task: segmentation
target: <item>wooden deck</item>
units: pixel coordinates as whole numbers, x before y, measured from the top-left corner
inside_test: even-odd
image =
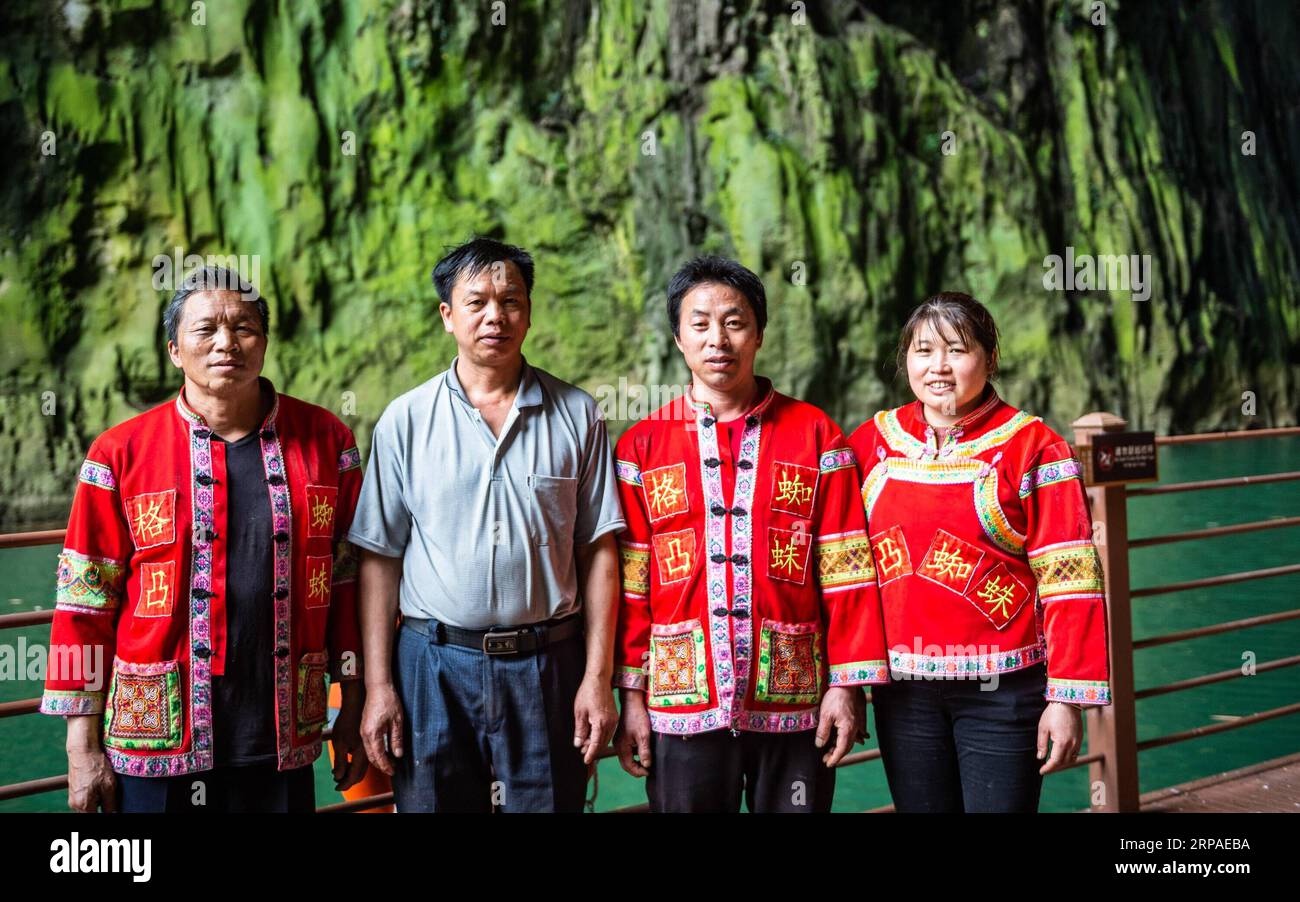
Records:
[[[1300,753],[1144,794],[1141,799],[1141,812],[1184,813],[1238,812],[1249,813],[1300,813]]]

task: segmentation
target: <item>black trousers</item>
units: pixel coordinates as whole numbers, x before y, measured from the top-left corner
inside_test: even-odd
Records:
[[[885,686],[873,687],[872,698],[879,746],[894,804],[898,812],[1036,812],[1043,778],[1038,772],[1043,763],[1036,758],[1038,724],[1045,707],[1046,668],[1042,665],[1000,675],[996,689],[989,690],[989,683],[971,679],[897,679]]]
[[[737,736],[727,729],[687,736],[652,733],[651,748],[652,762],[646,784],[650,810],[655,813],[738,813],[743,795],[747,810],[757,813],[820,813],[829,811],[834,792],[835,770],[826,767],[821,759],[826,750],[815,747],[815,730],[792,733],[740,732]]]
[[[310,765],[283,772],[277,771],[275,762],[266,764],[237,767],[221,767],[196,773],[169,777],[138,777],[116,774],[116,794],[118,811],[128,813],[306,813],[315,811],[314,772]]]

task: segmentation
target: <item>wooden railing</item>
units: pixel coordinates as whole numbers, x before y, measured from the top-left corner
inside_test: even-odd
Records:
[[[1222,682],[1243,676],[1242,670],[1229,670],[1139,690],[1134,685],[1133,652],[1151,647],[1300,618],[1300,608],[1235,620],[1134,641],[1132,637],[1131,599],[1273,577],[1300,572],[1300,564],[1246,571],[1134,590],[1129,581],[1129,549],[1300,525],[1300,517],[1287,517],[1129,540],[1127,526],[1127,499],[1133,497],[1300,480],[1300,471],[1131,488],[1121,484],[1088,487],[1094,523],[1101,525],[1098,547],[1104,568],[1109,619],[1112,705],[1087,709],[1087,752],[1057,774],[1081,766],[1089,767],[1091,785],[1104,787],[1093,810],[1126,812],[1139,810],[1138,752],[1235,729],[1300,712],[1300,703],[1285,705],[1223,723],[1208,725],[1138,742],[1136,726],[1136,700]],[[1101,432],[1124,432],[1127,422],[1112,414],[1092,413],[1073,422],[1076,453],[1082,458],[1090,453],[1091,437]],[[1157,437],[1157,446],[1215,441],[1300,435],[1300,427],[1221,433]],[[0,786],[0,801],[67,788],[65,774]],[[64,529],[0,535],[0,549],[63,543]],[[319,807],[321,813],[349,813],[392,804],[392,792]],[[53,610],[0,615],[0,631],[51,623]],[[37,713],[39,698],[0,703],[0,718]],[[879,759],[879,749],[847,754],[838,767],[850,767]],[[1300,665],[1300,655],[1257,664],[1254,673]],[[646,804],[617,809],[622,813],[646,811]],[[598,755],[602,760],[615,754],[609,746]]]
[[[1128,539],[1127,499],[1300,480],[1300,471],[1128,488],[1124,483],[1090,486],[1088,490],[1104,572],[1109,619],[1112,705],[1087,710],[1087,732],[1091,783],[1102,788],[1095,810],[1126,812],[1139,811],[1139,752],[1247,726],[1300,711],[1300,703],[1282,706],[1218,724],[1213,724],[1141,741],[1137,740],[1136,700],[1244,677],[1242,669],[1225,671],[1137,690],[1134,684],[1134,652],[1147,648],[1300,618],[1300,608],[1253,617],[1133,641],[1131,607],[1132,599],[1269,578],[1300,572],[1300,563],[1182,581],[1134,590],[1130,586],[1129,551],[1134,548],[1300,525],[1300,517],[1285,517],[1228,526],[1198,529],[1137,540]],[[1075,452],[1082,460],[1090,455],[1093,435],[1126,431],[1127,421],[1111,413],[1090,413],[1073,422]],[[1221,432],[1156,438],[1156,446],[1300,435],[1300,428],[1290,427],[1239,432]],[[1300,655],[1257,664],[1254,673],[1300,665]]]

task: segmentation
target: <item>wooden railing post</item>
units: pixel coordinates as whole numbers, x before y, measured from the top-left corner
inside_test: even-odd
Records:
[[[1097,811],[1126,812],[1139,811],[1139,788],[1127,526],[1127,491],[1124,483],[1087,487],[1094,527],[1094,535],[1103,565],[1106,589],[1109,639],[1111,705],[1087,708],[1087,752],[1102,754],[1101,760],[1089,766],[1091,807]],[[1087,472],[1090,468],[1091,436],[1104,432],[1123,432],[1128,421],[1111,413],[1088,413],[1073,422],[1075,448]]]

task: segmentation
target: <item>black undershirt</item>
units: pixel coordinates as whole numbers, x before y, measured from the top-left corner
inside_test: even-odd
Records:
[[[215,766],[243,766],[276,761],[276,744],[274,694],[273,523],[258,431],[231,443],[221,439],[226,448],[227,511],[226,630],[225,676],[213,678],[212,698]]]

